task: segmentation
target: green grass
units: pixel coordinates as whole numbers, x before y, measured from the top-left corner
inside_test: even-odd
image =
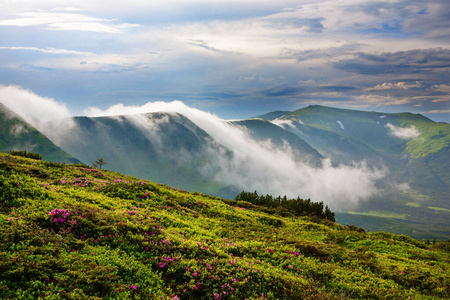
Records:
[[[387,218],[397,219],[406,220],[409,215],[407,214],[401,214],[389,211],[373,211],[361,212],[349,211],[346,213],[350,214],[359,215],[363,215],[376,217]]]
[[[449,213],[450,213],[450,209],[443,208],[437,207],[433,207],[429,206],[428,208],[433,210],[446,212]]]
[[[423,202],[424,201],[428,201],[432,200],[430,196],[422,194],[419,193],[411,190],[404,190],[406,191],[402,191],[401,194],[409,198],[414,200]]]
[[[436,153],[450,146],[450,124],[445,123],[423,122],[415,122],[414,124],[420,132],[420,136],[409,141],[406,145],[405,151],[410,154],[414,158],[419,158],[426,157],[434,153]]]
[[[410,207],[417,208],[421,207],[422,206],[418,203],[412,202],[408,202],[406,203],[405,204],[405,205]]]
[[[197,193],[191,193],[105,170],[99,170],[88,166],[59,164],[0,154],[0,298],[7,299],[250,299],[439,299],[448,299],[450,281],[449,242],[429,244],[404,236],[384,232],[368,233],[354,226],[345,226],[312,217],[300,217],[285,211],[280,215],[274,211],[244,202],[236,203]]]

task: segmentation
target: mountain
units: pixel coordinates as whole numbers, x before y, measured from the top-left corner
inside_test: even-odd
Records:
[[[293,198],[301,197],[324,202],[337,212],[336,218],[339,223],[356,225],[375,231],[379,230],[407,234],[415,238],[450,239],[450,202],[449,193],[450,189],[449,124],[434,122],[422,116],[407,113],[395,114],[349,110],[320,106],[310,106],[291,112],[279,111],[240,121],[224,121],[205,113],[185,114],[165,112],[103,117],[71,117],[69,127],[60,126],[59,136],[49,135],[62,150],[88,164],[92,164],[101,157],[106,163],[105,168],[193,192],[199,192],[231,199],[244,190]],[[4,121],[2,140],[10,140],[10,145],[21,145],[19,140],[11,140],[15,125]],[[27,150],[43,153],[36,147]]]
[[[412,236],[421,237],[428,236],[420,231],[425,228],[443,236],[450,236],[448,220],[450,210],[450,172],[450,125],[446,123],[436,123],[421,115],[408,113],[391,114],[340,109],[314,105],[278,116],[270,121],[295,134],[319,151],[323,156],[331,158],[334,164],[350,164],[354,161],[364,161],[373,167],[386,168],[389,172],[383,182],[379,183],[384,193],[364,203],[350,215],[338,213],[337,218],[339,222],[348,222],[355,219],[356,214],[367,217],[359,220],[358,225],[377,230],[387,230],[386,222],[390,224],[391,230],[396,232],[406,232]],[[405,226],[409,228],[405,231]]]
[[[312,147],[300,137],[268,121],[261,119],[248,119],[244,120],[231,122],[232,124],[244,127],[249,130],[250,136],[258,141],[269,141],[280,149],[288,147],[293,151],[296,158],[296,160],[302,161],[316,166],[320,165],[320,161],[324,158],[316,149]]]
[[[319,106],[316,105],[285,114],[276,118],[273,122],[296,134],[325,156],[332,158],[335,163],[348,163],[355,160],[364,160],[374,165],[383,164],[390,167],[390,171],[416,188],[425,193],[432,193],[438,191],[444,193],[450,192],[450,174],[444,170],[450,169],[450,125],[445,123],[436,123],[421,115],[416,115],[408,113],[390,114],[350,110]]]
[[[254,117],[254,119],[260,119],[268,121],[275,119],[288,113],[290,113],[290,111],[274,111],[261,115],[257,115],[259,116]]]
[[[40,132],[3,104],[0,102],[0,152],[7,152],[15,150],[19,151],[24,150],[32,152],[37,152],[47,161],[73,163],[80,163],[80,161],[62,150]]]
[[[194,191],[212,192],[217,189],[212,181],[207,182],[208,170],[211,166],[211,162],[217,153],[226,153],[225,149],[215,142],[208,134],[182,115],[175,113],[151,113],[140,115],[89,118],[87,117],[74,117],[75,126],[59,139],[59,145],[73,155],[88,163],[94,163],[96,159],[103,158],[107,163],[106,168],[177,187]]]
[[[372,299],[450,299],[449,257],[450,245],[448,241],[431,243],[385,232],[369,233],[355,226],[344,226],[313,216],[300,216],[284,209],[253,205],[249,202],[225,200],[196,193],[190,193],[126,175],[81,165],[64,165],[17,157],[0,153],[0,298],[5,299],[230,299],[326,299],[334,300],[349,298]]]

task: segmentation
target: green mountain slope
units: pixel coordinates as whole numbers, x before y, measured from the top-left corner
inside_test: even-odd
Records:
[[[269,140],[276,146],[280,148],[288,146],[294,151],[297,160],[307,162],[317,166],[320,165],[320,161],[324,158],[321,154],[298,136],[268,121],[260,119],[246,119],[248,120],[237,121],[233,121],[232,124],[242,126],[248,129],[252,137],[259,141],[265,141]]]
[[[367,233],[353,226],[343,227],[337,224],[312,218],[295,216],[286,211],[276,211],[242,202],[227,201],[199,194],[193,194],[136,178],[85,166],[50,163],[0,154],[0,297],[6,299],[291,299],[448,299],[450,295],[449,257],[450,245],[444,242],[429,245],[405,236],[386,233]]]
[[[429,193],[438,190],[447,194],[450,190],[450,181],[447,173],[443,169],[450,169],[450,124],[434,122],[425,117],[408,113],[389,114],[340,109],[315,105],[286,114],[277,118],[284,128],[295,133],[327,157],[331,157],[336,163],[348,163],[354,160],[364,160],[376,166],[381,164],[388,165],[395,179],[406,181],[423,192]],[[421,169],[419,173],[415,171]]]
[[[0,152],[6,152],[16,150],[23,150],[37,152],[42,155],[43,159],[47,161],[74,163],[80,163],[80,161],[63,151],[40,132],[0,102]]]
[[[425,157],[450,146],[450,124],[434,122],[424,116],[407,113],[391,114],[341,109],[319,106],[311,106],[283,115],[278,119],[300,121],[306,126],[320,129],[337,134],[348,139],[352,139],[359,140],[366,144],[374,150],[386,154],[391,154],[399,152],[405,152],[410,154],[414,158]],[[421,134],[417,137],[403,139],[393,135],[388,124],[391,124],[399,128],[409,128],[414,127]]]
[[[260,119],[268,121],[273,120],[277,118],[286,114],[290,113],[290,111],[275,111],[271,112],[261,115],[255,117],[256,119]]]
[[[334,168],[339,168],[341,163],[351,167],[353,162],[366,161],[369,167],[388,170],[382,181],[377,179],[377,187],[380,192],[371,198],[358,200],[358,206],[340,214],[342,222],[360,215],[371,218],[359,218],[357,225],[373,230],[387,230],[386,223],[390,224],[389,232],[408,234],[416,238],[449,238],[450,182],[449,124],[433,122],[423,116],[406,113],[400,114],[389,114],[339,109],[320,106],[312,106],[291,112],[278,111],[261,116],[271,121],[265,121],[260,118],[229,122],[244,128],[256,142],[247,143],[247,139],[237,140],[230,129],[224,130],[215,139],[183,115],[174,113],[157,113],[141,115],[93,118],[79,117],[73,119],[75,124],[58,142],[63,150],[91,165],[101,157],[108,163],[105,168],[191,191],[198,191],[231,199],[243,190],[271,193],[260,189],[278,188],[277,194],[299,193],[325,178],[319,176],[317,170],[324,171],[321,161],[322,157],[331,158]],[[63,152],[35,130],[18,118],[4,108],[3,124],[1,136],[5,151],[16,149],[39,152],[47,161],[72,161]],[[280,171],[276,156],[277,152],[282,155],[285,164],[297,168],[288,172]],[[307,162],[315,171],[306,168],[307,177],[293,175],[305,165],[299,161]],[[286,186],[294,178],[311,178],[311,181],[305,181]],[[301,197],[311,197],[316,201],[322,201],[306,193]],[[264,148],[268,139],[272,142],[272,146]],[[352,196],[347,194],[339,200]]]
[[[390,231],[407,233],[417,237],[425,237],[422,231],[434,231],[436,235],[446,237],[450,235],[448,220],[449,215],[445,209],[450,209],[450,172],[450,124],[434,122],[423,116],[409,113],[390,114],[340,109],[315,105],[279,116],[273,122],[296,134],[326,157],[330,157],[336,164],[349,164],[353,161],[366,161],[371,166],[380,168],[385,167],[389,172],[380,187],[383,191],[382,195],[364,203],[354,212],[373,217],[360,220],[357,225],[377,230],[386,230],[386,223],[393,224]],[[402,215],[406,212],[406,219],[399,221],[382,212],[389,211]],[[437,206],[444,209],[439,213],[428,208]],[[352,217],[341,214],[337,219],[343,221]],[[372,214],[379,211],[379,216]],[[388,202],[388,207],[383,203]]]
[[[209,165],[216,153],[226,152],[206,133],[181,114],[161,113],[152,113],[143,115],[89,118],[85,117],[77,117],[73,119],[76,125],[73,129],[60,139],[60,147],[85,162],[93,164],[96,159],[103,158],[107,163],[106,168],[124,173],[194,191],[213,192],[216,188],[215,183],[206,181],[207,174],[203,172]]]

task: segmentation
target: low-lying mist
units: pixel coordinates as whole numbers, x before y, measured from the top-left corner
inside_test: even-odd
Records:
[[[64,103],[58,102],[51,98],[43,97],[37,95],[31,91],[18,86],[4,86],[0,85],[0,102],[2,103],[21,117],[28,123],[30,124],[46,135],[52,141],[57,144],[58,138],[64,135],[68,129],[73,128],[74,124],[71,118],[71,114]]]
[[[198,166],[206,179],[219,182],[223,187],[233,185],[248,191],[256,190],[261,194],[286,195],[290,198],[310,198],[314,201],[322,201],[336,211],[352,208],[378,193],[377,182],[387,174],[387,168],[374,169],[367,166],[364,161],[346,165],[333,166],[329,159],[324,159],[320,167],[315,167],[297,160],[288,144],[281,148],[272,144],[270,140],[259,142],[251,138],[247,129],[230,123],[212,114],[190,107],[179,101],[167,102],[150,102],[141,106],[128,106],[121,104],[114,105],[105,110],[90,107],[85,112],[86,116],[91,117],[127,115],[128,119],[140,130],[147,132],[149,141],[156,147],[160,147],[159,126],[168,120],[163,118],[156,122],[140,116],[145,113],[163,112],[178,113],[186,117],[212,137],[222,148],[204,146],[202,150],[208,158],[208,163]],[[48,98],[44,98],[18,87],[0,87],[0,101],[48,136],[56,144],[61,146],[60,140],[75,130],[75,126],[65,105]],[[184,152],[179,156],[181,164],[193,157],[198,158],[199,153]],[[73,138],[83,135],[72,134]],[[70,149],[63,149],[70,153]]]
[[[329,159],[323,160],[321,167],[314,167],[300,161],[296,160],[289,145],[282,148],[274,146],[270,141],[260,142],[253,139],[245,128],[233,125],[215,115],[187,106],[178,100],[169,103],[161,102],[148,103],[142,106],[126,106],[119,104],[111,107],[103,111],[97,108],[90,108],[85,112],[89,116],[133,115],[151,112],[176,112],[185,116],[215,139],[222,145],[232,152],[231,156],[222,151],[217,152],[217,148],[203,150],[208,152],[215,151],[214,159],[206,166],[202,166],[204,175],[221,183],[225,186],[231,185],[241,187],[248,191],[256,190],[260,193],[276,195],[286,195],[291,198],[310,198],[314,201],[323,201],[335,210],[346,209],[354,207],[361,201],[366,200],[378,193],[376,182],[386,174],[386,169],[370,169],[363,161],[349,165],[332,166]],[[140,126],[145,127],[145,121]],[[148,127],[150,131],[155,129]],[[185,153],[185,157],[191,154]]]

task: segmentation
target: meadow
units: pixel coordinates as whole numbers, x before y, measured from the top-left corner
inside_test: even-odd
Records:
[[[46,162],[36,159],[0,154],[0,298],[11,299],[362,299],[450,299],[450,243],[446,241],[428,243],[405,236],[382,232],[371,233],[352,225],[340,224],[312,215],[297,214],[293,211],[255,205],[245,201],[226,200],[198,193],[191,193],[171,187],[89,166]]]

